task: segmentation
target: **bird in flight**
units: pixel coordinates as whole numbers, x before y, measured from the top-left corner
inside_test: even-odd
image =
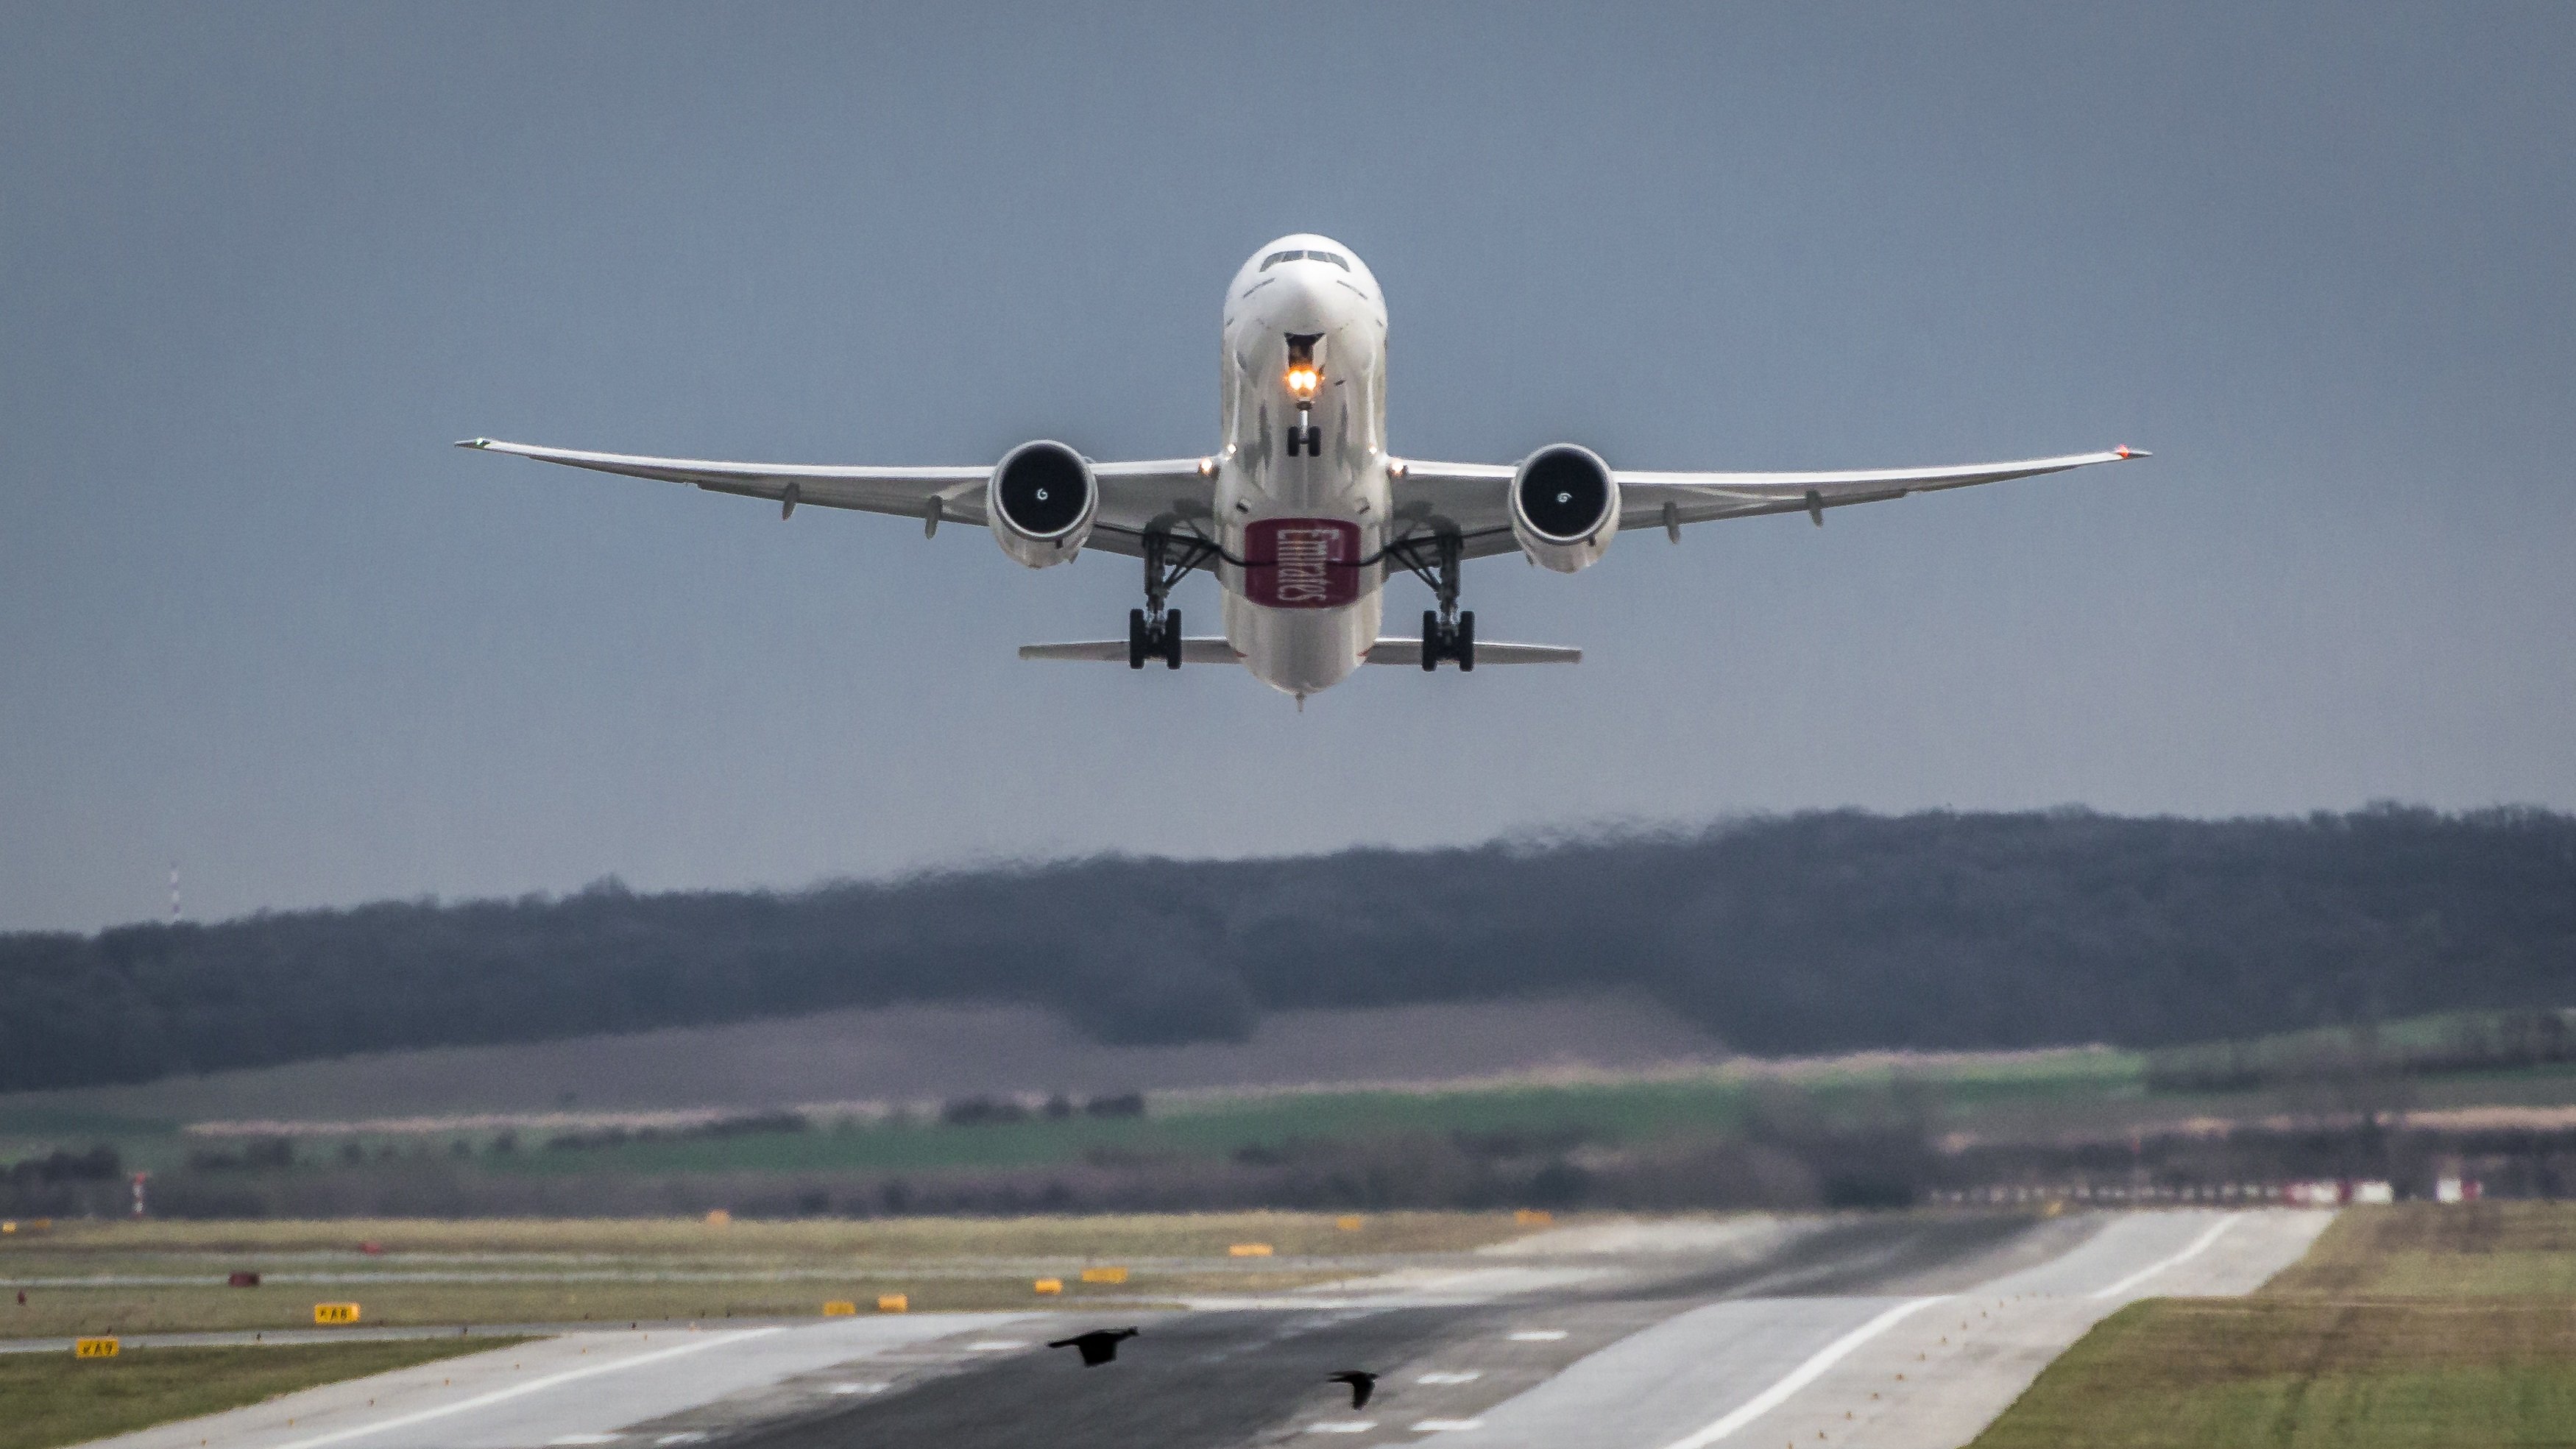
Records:
[[[1078,1349],[1085,1367],[1101,1366],[1115,1360],[1118,1345],[1122,1340],[1138,1336],[1138,1330],[1132,1327],[1117,1329],[1096,1329],[1064,1339],[1050,1342],[1047,1346],[1051,1348],[1072,1347]]]
[[[1371,1398],[1378,1375],[1371,1372],[1353,1370],[1338,1372],[1329,1376],[1329,1381],[1347,1384],[1350,1388],[1352,1397],[1351,1407],[1355,1410],[1365,1407]]]

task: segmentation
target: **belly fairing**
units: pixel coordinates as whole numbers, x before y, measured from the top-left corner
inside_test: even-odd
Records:
[[[1349,604],[1325,609],[1283,609],[1262,607],[1229,590],[1224,599],[1225,633],[1253,676],[1281,691],[1299,695],[1319,692],[1347,678],[1363,661],[1367,650],[1378,636],[1383,600],[1380,590],[1370,586]]]

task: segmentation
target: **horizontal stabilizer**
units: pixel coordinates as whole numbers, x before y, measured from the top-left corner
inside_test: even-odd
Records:
[[[1129,643],[1123,640],[1030,644],[1019,647],[1019,658],[1026,660],[1062,660],[1129,663]],[[1234,664],[1241,661],[1224,637],[1189,637],[1182,640],[1182,657],[1185,664]]]
[[[1521,643],[1477,641],[1474,646],[1474,661],[1478,666],[1524,664],[1571,664],[1580,662],[1582,653],[1579,647]],[[1419,638],[1382,638],[1368,651],[1366,662],[1372,664],[1421,666],[1422,642]]]

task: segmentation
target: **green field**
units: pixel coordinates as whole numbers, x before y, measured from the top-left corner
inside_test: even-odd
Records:
[[[1974,1442],[1974,1449],[2166,1449],[2267,1449],[2565,1445],[2576,1440],[2576,1318],[2563,1305],[2343,1304],[2258,1299],[2235,1300],[2155,1299],[2134,1304],[2102,1323],[2048,1369],[2018,1403]]]
[[[1789,1109],[1829,1124],[1875,1120],[1897,1111],[1930,1112],[1951,1125],[2003,1113],[2062,1109],[2073,1102],[2140,1098],[2140,1060],[2131,1054],[2080,1049],[1912,1065],[1870,1058],[1782,1074],[1721,1068],[1666,1079],[1468,1086],[1434,1090],[1310,1090],[1158,1098],[1147,1116],[954,1125],[930,1121],[845,1121],[811,1131],[668,1137],[592,1147],[556,1148],[524,1139],[513,1153],[476,1156],[483,1172],[543,1175],[865,1171],[898,1172],[1215,1158],[1242,1153],[1288,1153],[1303,1144],[1428,1136],[1505,1137],[1628,1144],[1741,1131],[1757,1112]]]
[[[2576,1443],[2576,1204],[2493,1203],[2455,1206],[2416,1204],[2347,1210],[2303,1259],[2250,1299],[2156,1299],[2136,1303],[2107,1319],[2046,1370],[2022,1397],[1975,1442],[1975,1449],[2038,1449],[2077,1444],[2108,1449],[2432,1449],[2432,1445],[2495,1449]]]
[[[240,1407],[322,1384],[385,1372],[463,1354],[486,1352],[521,1340],[484,1338],[465,1342],[444,1339],[266,1347],[128,1347],[115,1358],[80,1360],[67,1353],[0,1355],[0,1449],[54,1449],[181,1419]]]
[[[858,1172],[903,1172],[1217,1158],[1240,1152],[1293,1152],[1300,1144],[1409,1137],[1513,1134],[1618,1145],[1740,1131],[1756,1112],[1786,1107],[1829,1123],[1882,1117],[1892,1110],[1929,1111],[1952,1124],[2143,1098],[2141,1057],[2107,1050],[2071,1050],[1910,1062],[1872,1057],[1774,1067],[1751,1065],[1622,1080],[1482,1083],[1432,1089],[1279,1091],[1157,1095],[1143,1117],[1087,1117],[957,1125],[922,1117],[829,1120],[808,1131],[664,1135],[603,1146],[551,1148],[545,1132],[517,1132],[511,1151],[493,1151],[498,1134],[488,1129],[412,1136],[354,1134],[298,1141],[296,1170],[399,1169],[410,1163],[511,1175]],[[239,1144],[184,1135],[178,1122],[47,1108],[0,1115],[0,1145],[109,1143],[129,1166],[165,1173],[184,1168],[189,1155]]]
[[[2300,1262],[2265,1286],[2265,1295],[2349,1300],[2531,1298],[2562,1303],[2576,1310],[2576,1208],[2547,1202],[2490,1202],[2449,1206],[2415,1203],[2344,1212]]]
[[[2263,1063],[2310,1060],[2349,1034],[2307,1033],[2147,1054],[2099,1048],[1926,1057],[1875,1055],[1785,1063],[1749,1062],[1634,1075],[1491,1080],[1402,1089],[1321,1087],[1152,1094],[1145,1115],[952,1124],[920,1109],[888,1116],[814,1111],[807,1131],[666,1131],[610,1144],[550,1146],[555,1135],[597,1140],[599,1133],[461,1126],[453,1130],[312,1132],[293,1141],[294,1165],[238,1171],[228,1180],[246,1183],[287,1173],[408,1173],[425,1179],[483,1174],[509,1179],[722,1174],[923,1174],[1277,1157],[1321,1144],[1418,1139],[1523,1141],[1544,1152],[1580,1143],[1616,1148],[1734,1135],[1783,1114],[1807,1125],[1879,1125],[1898,1118],[1990,1140],[2048,1139],[2072,1132],[2112,1134],[2197,1116],[2238,1118],[2317,1109],[2316,1090],[2295,1083],[2243,1089],[2155,1090],[2155,1064],[2202,1057]],[[0,1160],[105,1142],[127,1167],[218,1182],[221,1173],[190,1170],[190,1157],[243,1150],[242,1140],[189,1135],[180,1121],[108,1113],[52,1099],[0,1106]],[[2576,1064],[2546,1063],[2388,1080],[2378,1088],[2396,1106],[2576,1104]],[[2370,1035],[2391,1060],[2468,1031],[2480,1018],[2452,1015],[2388,1023]]]

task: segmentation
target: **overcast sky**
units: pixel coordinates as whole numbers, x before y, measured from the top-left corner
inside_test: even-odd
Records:
[[[157,915],[176,860],[192,918],[383,897],[560,891],[612,872],[640,888],[799,884],[949,862],[1095,851],[1244,855],[1841,805],[2240,814],[2416,803],[2576,805],[2576,7],[2277,6],[1116,7],[37,6],[0,13],[0,926],[87,928]],[[1578,669],[1368,672],[1296,710],[1242,673],[1020,663],[1020,642],[1119,634],[1139,570],[1113,555],[1027,573],[978,530],[802,510],[452,450],[470,434],[589,448],[807,462],[979,463],[1043,434],[1109,459],[1213,447],[1220,288],[1265,239],[1310,228],[1358,249],[1391,298],[1393,445],[1412,456],[1504,461],[1561,438],[1640,468],[1928,465],[2133,444],[2153,462],[1804,517],[1633,533],[1580,577],[1485,561],[1466,582],[1484,637],[1581,644]],[[1215,586],[1198,578],[1175,601],[1212,626]],[[1410,580],[1390,589],[1399,625],[1428,597]]]

